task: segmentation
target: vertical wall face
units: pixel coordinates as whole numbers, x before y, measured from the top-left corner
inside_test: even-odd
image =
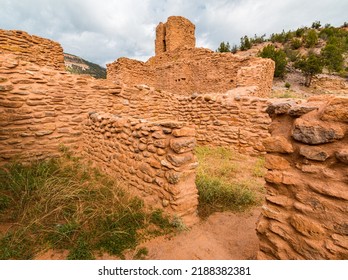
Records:
[[[160,55],[160,54],[165,52],[166,50],[166,25],[161,22],[156,28],[156,32],[155,47],[155,55]]]
[[[121,86],[87,77],[70,75],[65,72],[39,66],[25,61],[18,60],[18,55],[0,54],[0,164],[15,159],[22,161],[58,156],[58,149],[60,145],[70,146],[73,150],[78,148],[82,133],[83,116],[90,110],[112,110],[115,98],[114,94],[120,94]]]
[[[348,253],[348,159],[348,98],[340,97],[333,97],[326,99],[309,99],[309,103],[297,104],[293,102],[283,102],[271,105],[268,110],[272,117],[273,121],[270,127],[271,137],[264,141],[265,147],[268,152],[266,159],[266,167],[268,171],[265,178],[267,182],[266,187],[267,191],[266,202],[263,207],[261,219],[257,226],[257,230],[260,241],[260,251],[258,257],[262,259],[348,259]]]
[[[24,60],[32,62],[37,64],[41,66],[47,66],[59,70],[65,70],[63,50],[60,44],[51,40],[32,35],[22,31],[14,31],[4,30],[0,29],[0,52],[7,53],[16,54]]]
[[[168,18],[168,19],[165,25],[165,33],[166,51],[170,52],[180,47],[195,48],[195,25],[185,18],[178,16],[172,16]]]
[[[122,58],[112,63],[107,65],[107,75],[109,80],[114,80],[121,81],[129,86],[141,84],[146,84],[155,88],[169,91],[186,96],[195,93],[224,93],[229,90],[236,88],[255,86],[255,90],[249,94],[260,97],[268,97],[271,91],[274,71],[274,63],[271,59],[253,58],[244,58],[236,56],[230,53],[215,53],[207,49],[197,48],[191,48],[187,49],[177,49],[171,52],[166,52],[151,58],[145,63],[139,61]]]
[[[182,218],[187,225],[197,222],[196,210],[198,203],[197,190],[195,184],[195,170],[197,163],[193,152],[196,142],[194,137],[195,133],[194,129],[182,123],[169,121],[152,122],[126,117],[119,117],[115,115],[94,113],[90,115],[84,131],[84,154],[86,158],[90,159],[102,169],[117,178],[121,178],[136,190],[140,191],[141,195],[147,204],[155,208],[163,208],[168,212]]]
[[[268,129],[271,120],[266,112],[268,103],[267,99],[256,98],[248,96],[240,96],[237,94],[230,93],[228,94],[207,94],[203,96],[183,97],[180,98],[179,111],[180,120],[195,124],[197,141],[200,145],[221,146],[227,147],[243,154],[258,155],[264,153],[264,147],[262,143],[269,135]]]
[[[173,51],[180,47],[184,47],[195,48],[195,25],[188,20],[182,17],[178,16],[170,16],[165,24],[161,23],[157,26],[156,30],[155,51],[156,56],[168,51],[169,52]]]

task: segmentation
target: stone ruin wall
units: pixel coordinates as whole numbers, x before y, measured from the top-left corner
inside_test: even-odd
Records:
[[[70,148],[74,153],[94,162],[97,166],[115,177],[126,179],[128,183],[136,188],[148,205],[161,207],[169,213],[182,217],[187,224],[191,224],[197,219],[195,211],[198,203],[196,186],[194,182],[196,161],[192,151],[196,143],[192,136],[194,129],[185,123],[172,121],[171,98],[164,98],[163,93],[153,91],[145,87],[123,88],[117,84],[84,76],[73,75],[18,59],[16,55],[0,54],[0,165],[17,160],[24,162],[61,156],[59,151],[62,145]],[[159,123],[144,120],[143,117],[156,120],[170,119]],[[115,124],[115,119],[118,119],[119,126],[108,129]]]
[[[195,47],[195,25],[185,18],[178,16],[172,16],[168,18],[166,23],[159,23],[156,29],[155,52],[156,56],[161,54],[161,53],[173,51],[179,47]]]
[[[0,50],[0,164],[15,160],[29,160],[59,156],[58,148],[63,144],[92,161],[103,170],[126,180],[140,192],[145,201],[153,205],[162,206],[165,211],[182,217],[189,224],[197,219],[194,213],[197,203],[197,196],[194,180],[196,161],[193,152],[195,143],[193,130],[198,143],[238,147],[238,151],[254,154],[265,150],[269,153],[266,158],[267,176],[267,197],[257,229],[260,240],[259,259],[332,259],[347,258],[347,198],[345,194],[348,182],[347,175],[347,98],[335,98],[328,100],[316,100],[312,98],[308,103],[300,104],[286,102],[272,103],[262,98],[243,96],[242,92],[255,89],[251,88],[240,88],[224,94],[194,94],[188,97],[174,95],[162,90],[141,85],[129,87],[105,80],[96,80],[90,77],[71,75],[55,69],[51,64],[46,67],[25,60],[25,56]],[[34,55],[28,55],[28,60],[33,60]]]
[[[121,58],[114,62],[107,65],[107,77],[109,80],[120,81],[129,86],[133,86],[139,84],[145,84],[149,86],[187,96],[193,93],[223,93],[234,88],[254,86],[254,90],[249,94],[260,97],[268,97],[271,90],[274,70],[274,63],[272,60],[253,57],[241,57],[228,53],[215,53],[207,49],[199,48],[181,48],[169,53],[167,52],[155,57],[150,58],[147,62],[143,62],[125,58]]]
[[[195,27],[191,22],[184,18],[180,17],[169,17],[166,23],[160,23],[157,27],[156,32],[155,51],[156,55],[150,58],[147,62],[143,62],[126,58],[120,58],[114,62],[107,65],[107,77],[109,80],[120,81],[129,86],[141,84],[145,84],[149,86],[187,96],[196,93],[202,94],[207,93],[223,93],[229,90],[242,87],[254,87],[250,95],[261,97],[268,97],[270,93],[272,85],[274,69],[274,64],[273,60],[254,57],[242,57],[228,53],[216,53],[208,49],[200,48],[195,48]]]
[[[273,104],[267,109],[273,119],[270,127],[271,137],[264,141],[265,147],[268,153],[266,157],[266,167],[268,171],[265,177],[267,194],[265,203],[262,208],[262,216],[257,226],[257,231],[260,241],[259,259],[348,259],[348,222],[347,218],[348,186],[348,97],[336,97],[324,98],[312,97],[307,102],[300,104],[293,102],[279,102]]]
[[[6,30],[0,29],[0,52],[5,53],[15,54],[23,60],[35,63],[41,66],[46,66],[51,67],[58,70],[65,70],[63,50],[60,44],[51,40],[39,37],[34,35],[30,35],[24,31],[12,30]]]
[[[116,155],[126,149],[121,142],[123,138],[117,139],[121,148],[114,147],[114,151],[103,139],[107,131],[86,129],[85,125],[89,114],[105,112],[114,115],[111,119],[123,117],[127,122],[134,119],[141,119],[140,125],[147,122],[151,125],[156,121],[180,122],[177,126],[183,126],[183,131],[188,130],[192,139],[193,130],[199,144],[222,145],[229,147],[232,143],[237,151],[256,154],[263,151],[260,139],[266,136],[268,126],[261,124],[260,115],[269,124],[269,117],[265,112],[266,100],[251,97],[225,96],[221,97],[208,95],[186,98],[142,85],[131,87],[122,86],[106,80],[98,80],[90,77],[74,75],[47,67],[42,67],[11,54],[0,54],[0,164],[16,160],[27,161],[60,156],[59,150],[62,144],[78,154],[83,152],[85,157],[90,159],[103,169],[107,170],[112,174],[124,174],[126,179],[131,176],[133,184],[143,191],[150,189],[149,193],[143,192],[144,196],[152,200],[157,196],[160,182],[156,178],[163,179],[168,169],[179,173],[180,181],[178,181],[180,193],[184,194],[183,186],[185,181],[188,191],[187,200],[163,190],[161,196],[157,197],[157,205],[161,205],[168,211],[177,211],[188,221],[193,218],[188,215],[197,204],[192,202],[194,197],[192,178],[182,174],[192,173],[195,160],[191,157],[192,151],[183,154],[175,152],[170,145],[171,138],[186,137],[180,136],[177,132],[169,133],[169,128],[156,127],[167,131],[165,148],[154,147],[159,150],[160,156],[149,143],[153,140],[138,139],[132,136],[126,141],[131,149],[125,157],[130,160],[130,154],[137,158],[142,155],[155,165],[154,160],[163,164],[161,175],[157,175],[159,170],[152,166],[148,174],[155,175],[152,184],[146,181],[150,175],[144,173],[143,178],[129,173],[129,165],[119,161]],[[140,141],[148,141],[146,150],[139,152],[132,145],[138,145]],[[247,128],[246,123],[250,124],[258,116],[258,124],[254,124]],[[125,128],[119,135],[128,136],[129,130]],[[261,136],[257,139],[255,133],[259,127]],[[167,188],[167,181],[160,187]],[[172,203],[168,209],[167,200]],[[110,158],[114,160],[110,166]],[[148,185],[153,185],[153,190]]]
[[[262,98],[239,95],[232,92],[231,93],[219,94],[194,95],[190,97],[179,97],[179,120],[186,121],[195,125],[197,142],[201,145],[218,146],[223,146],[243,154],[254,155],[264,154],[265,150],[263,144],[263,140],[270,136],[268,130],[271,120],[266,111],[269,101]]]
[[[166,212],[183,219],[186,225],[190,225],[198,221],[196,212],[198,201],[197,189],[195,185],[195,170],[198,164],[193,152],[196,143],[194,128],[179,122],[167,121],[149,122],[145,120],[121,117],[115,115],[94,113],[89,116],[84,133],[85,140],[84,151],[88,158],[99,165],[106,172],[122,179],[135,190],[139,190],[140,195],[148,206],[159,208],[164,208]]]

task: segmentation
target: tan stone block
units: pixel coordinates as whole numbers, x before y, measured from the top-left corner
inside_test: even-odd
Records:
[[[290,224],[299,232],[305,236],[313,238],[319,238],[325,234],[325,231],[317,221],[311,220],[304,216],[296,214],[293,214],[289,219]]]
[[[283,157],[269,154],[268,153],[265,157],[265,168],[273,170],[284,170],[290,168],[290,163],[284,158]]]
[[[147,164],[148,162],[150,166],[154,168],[159,169],[161,168],[161,164],[160,161],[157,160],[153,158],[151,158],[147,160]]]
[[[185,127],[180,129],[175,129],[172,131],[172,135],[176,137],[180,137],[189,136],[194,137],[196,134],[196,132],[194,128]]]
[[[321,116],[321,119],[327,121],[333,121],[348,122],[348,98],[346,97],[334,97],[324,109]]]
[[[173,154],[168,154],[166,158],[167,158],[169,162],[171,162],[174,166],[178,167],[188,163],[192,161],[194,158],[193,154],[191,153],[186,153],[184,154],[177,155]]]
[[[266,183],[267,182],[276,184],[280,184],[282,182],[283,178],[282,172],[280,171],[272,170],[274,171],[268,171],[265,176]]]
[[[195,138],[185,137],[181,137],[183,138],[171,139],[170,142],[170,146],[174,152],[179,153],[184,153],[193,150],[196,144],[196,142]]]
[[[294,151],[293,147],[290,141],[288,141],[285,137],[281,136],[276,136],[272,137],[269,137],[264,140],[263,141],[263,145],[264,145],[267,152],[271,152],[288,153],[293,153]]]
[[[318,161],[325,161],[329,156],[329,155],[322,147],[308,146],[302,146],[300,147],[300,151],[299,153],[308,159]]]
[[[18,102],[10,101],[0,100],[0,106],[6,107],[9,108],[19,108],[23,106],[24,102]]]

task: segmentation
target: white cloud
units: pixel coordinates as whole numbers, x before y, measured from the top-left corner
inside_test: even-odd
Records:
[[[98,0],[0,0],[0,28],[7,29],[18,29],[55,40],[61,43],[65,51],[70,52],[97,63],[104,64],[123,56],[145,60],[154,54],[155,27],[160,21],[164,22],[171,15],[181,15],[191,20],[196,26],[197,46],[201,46],[216,49],[221,41],[228,41],[232,44],[239,44],[240,37],[245,35],[252,36],[256,33],[260,35],[292,29],[311,24],[314,20],[319,20],[323,23],[330,23],[337,26],[348,20],[345,13],[348,9],[348,1],[344,0],[285,0],[281,1],[273,0],[195,0],[191,1],[181,0],[167,0],[163,1],[147,0],[126,0],[120,1]]]

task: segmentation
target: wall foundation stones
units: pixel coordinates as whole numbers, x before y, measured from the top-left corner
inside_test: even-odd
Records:
[[[272,118],[272,123],[270,127],[271,135],[264,143],[267,152],[266,161],[266,167],[268,171],[265,177],[267,194],[261,217],[257,227],[257,231],[260,241],[259,259],[347,259],[348,252],[346,244],[347,234],[347,218],[348,163],[347,159],[348,127],[344,116],[347,110],[343,111],[341,105],[346,103],[347,98],[335,97],[321,98],[321,101],[315,100],[297,104],[290,102],[282,105],[282,110],[274,110],[277,105],[273,104],[269,110]],[[313,108],[310,110],[304,110],[300,108]],[[293,114],[294,110],[302,114]]]

